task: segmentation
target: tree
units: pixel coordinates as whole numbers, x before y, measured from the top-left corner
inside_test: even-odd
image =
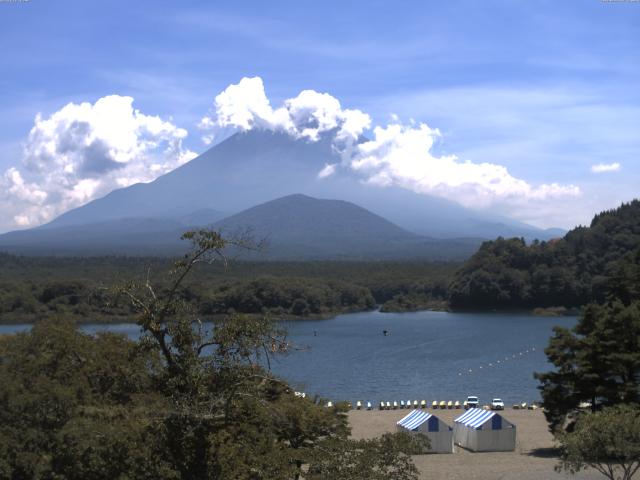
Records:
[[[226,261],[224,251],[230,247],[252,248],[248,240],[231,241],[212,231],[187,232],[183,237],[193,243],[192,252],[176,263],[175,280],[162,295],[148,282],[124,286],[119,292],[128,297],[139,314],[139,323],[146,335],[144,343],[159,351],[167,369],[159,379],[160,390],[170,399],[173,409],[162,413],[156,427],[167,446],[166,458],[179,471],[179,478],[236,478],[241,479],[298,478],[307,466],[310,470],[320,461],[328,468],[339,469],[361,457],[382,454],[377,462],[359,463],[366,478],[375,478],[375,472],[398,472],[398,480],[414,478],[415,469],[404,452],[410,445],[402,437],[386,436],[382,446],[373,441],[357,443],[358,457],[343,459],[327,450],[327,444],[343,452],[356,445],[350,439],[343,408],[326,409],[308,400],[295,397],[286,382],[273,376],[268,368],[271,355],[287,352],[291,347],[284,332],[275,327],[267,318],[228,316],[211,329],[204,327],[181,299],[182,282],[199,262]],[[348,479],[336,471],[336,475],[315,478]],[[391,453],[381,454],[382,447]]]
[[[545,351],[550,362],[556,367],[555,371],[534,374],[539,381],[546,415],[552,430],[556,431],[564,422],[567,415],[579,407],[582,402],[590,402],[593,412],[602,406],[609,406],[621,403],[638,403],[640,399],[640,302],[636,301],[628,305],[617,300],[604,305],[588,305],[577,325],[571,330],[556,327],[548,348]]]
[[[92,336],[78,332],[72,323],[59,319],[37,323],[31,331],[2,337],[0,345],[0,479],[29,479],[62,478],[68,479],[105,478],[170,478],[164,458],[155,455],[156,443],[148,431],[152,421],[148,411],[168,408],[165,398],[154,391],[153,378],[161,366],[158,358],[152,351],[140,349],[135,343],[119,335],[104,333]]]
[[[225,248],[246,246],[245,240],[231,241],[212,231],[185,233],[184,238],[191,241],[194,249],[176,263],[170,281],[159,286],[148,279],[119,287],[116,292],[131,302],[143,333],[138,343],[116,334],[87,335],[77,331],[74,324],[61,318],[37,324],[30,332],[0,337],[0,480],[101,479],[248,479],[253,480],[306,478],[312,470],[316,479],[383,478],[414,479],[416,473],[408,455],[411,445],[400,436],[390,435],[378,441],[352,441],[343,406],[329,409],[306,399],[296,397],[285,381],[270,373],[270,358],[293,348],[282,331],[267,318],[231,315],[211,326],[200,322],[185,293],[184,281],[199,262],[226,261]],[[363,472],[358,478],[350,475],[355,465]]]
[[[397,434],[384,434],[380,438],[359,440],[344,440],[328,439],[322,443],[304,476],[309,480],[325,480],[332,479],[355,480],[412,480],[417,479],[418,472],[409,455],[423,453],[429,446],[429,439],[423,435],[413,435],[405,432]]]
[[[619,406],[606,408],[599,412],[584,415],[579,419],[573,432],[559,435],[562,450],[561,461],[558,470],[563,469],[571,473],[575,473],[585,468],[592,467],[611,480],[630,480],[640,468],[640,410],[638,406],[621,405]]]

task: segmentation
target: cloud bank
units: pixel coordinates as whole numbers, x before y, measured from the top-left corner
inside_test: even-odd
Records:
[[[6,222],[5,228],[34,226],[50,220],[61,213],[102,196],[115,189],[136,183],[150,181],[195,157],[194,153],[182,147],[187,131],[155,116],[146,115],[133,108],[133,98],[115,95],[102,97],[94,103],[70,103],[46,118],[39,113],[23,147],[22,167],[11,167],[0,176],[0,206],[4,214],[0,222]]]
[[[376,126],[371,130],[372,120],[368,114],[359,110],[343,109],[339,101],[327,93],[305,90],[295,97],[285,100],[282,106],[273,109],[260,77],[244,78],[237,84],[230,85],[215,98],[213,108],[201,121],[199,126],[204,133],[206,142],[210,142],[218,131],[229,127],[243,131],[262,129],[287,133],[294,138],[316,141],[324,134],[332,135],[335,147],[342,155],[343,163],[327,165],[318,173],[319,180],[337,174],[338,167],[360,175],[363,182],[379,186],[397,186],[418,192],[443,197],[473,208],[486,207],[507,202],[514,205],[530,202],[542,202],[558,198],[579,196],[580,192],[578,186],[553,183],[534,185],[511,175],[505,166],[492,163],[476,163],[450,155],[440,156],[434,153],[434,145],[441,133],[424,123],[403,125],[395,115],[391,117],[392,123],[385,126]],[[362,137],[367,130],[369,139]]]
[[[619,171],[621,167],[620,163],[616,162],[615,163],[607,164],[596,164],[591,167],[591,171],[594,173],[602,173]]]

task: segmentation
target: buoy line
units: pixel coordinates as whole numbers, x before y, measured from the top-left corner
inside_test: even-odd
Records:
[[[474,368],[463,369],[457,373],[458,376],[471,375],[479,370],[482,370],[490,368],[494,368],[513,360],[527,355],[533,353],[537,351],[536,347],[530,347],[530,348],[508,355],[498,359],[494,362],[484,363],[486,364],[481,364]]]

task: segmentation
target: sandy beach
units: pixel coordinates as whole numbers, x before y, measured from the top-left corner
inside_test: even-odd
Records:
[[[415,456],[414,460],[421,473],[422,479],[449,479],[456,480],[485,479],[489,480],[506,479],[540,480],[553,479],[604,479],[596,470],[588,470],[575,475],[554,472],[554,466],[559,463],[553,449],[553,439],[547,428],[547,424],[541,410],[517,410],[507,409],[501,414],[508,420],[517,426],[517,443],[515,452],[500,452],[474,453],[456,446],[453,454],[432,454]],[[395,432],[396,422],[407,414],[410,410],[371,411],[361,410],[354,410],[349,413],[349,419],[352,429],[352,436],[357,439],[376,437],[386,432]],[[462,414],[465,410],[436,410],[428,409],[442,420],[452,426],[454,418]]]

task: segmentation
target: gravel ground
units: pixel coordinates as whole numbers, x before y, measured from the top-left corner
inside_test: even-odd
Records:
[[[468,480],[485,479],[489,480],[508,479],[536,480],[557,479],[572,479],[580,480],[605,478],[594,470],[589,470],[573,475],[555,472],[553,467],[559,463],[553,449],[554,443],[541,410],[514,410],[508,409],[500,413],[517,427],[517,437],[516,450],[512,452],[490,452],[476,453],[454,446],[454,454],[432,454],[415,456],[414,460],[421,473],[421,479],[437,479]],[[357,439],[375,437],[387,432],[395,431],[396,422],[407,414],[409,410],[373,411],[360,411],[354,410],[349,413],[349,419],[352,429],[352,436]],[[429,410],[452,427],[454,418],[462,414],[465,410]]]

